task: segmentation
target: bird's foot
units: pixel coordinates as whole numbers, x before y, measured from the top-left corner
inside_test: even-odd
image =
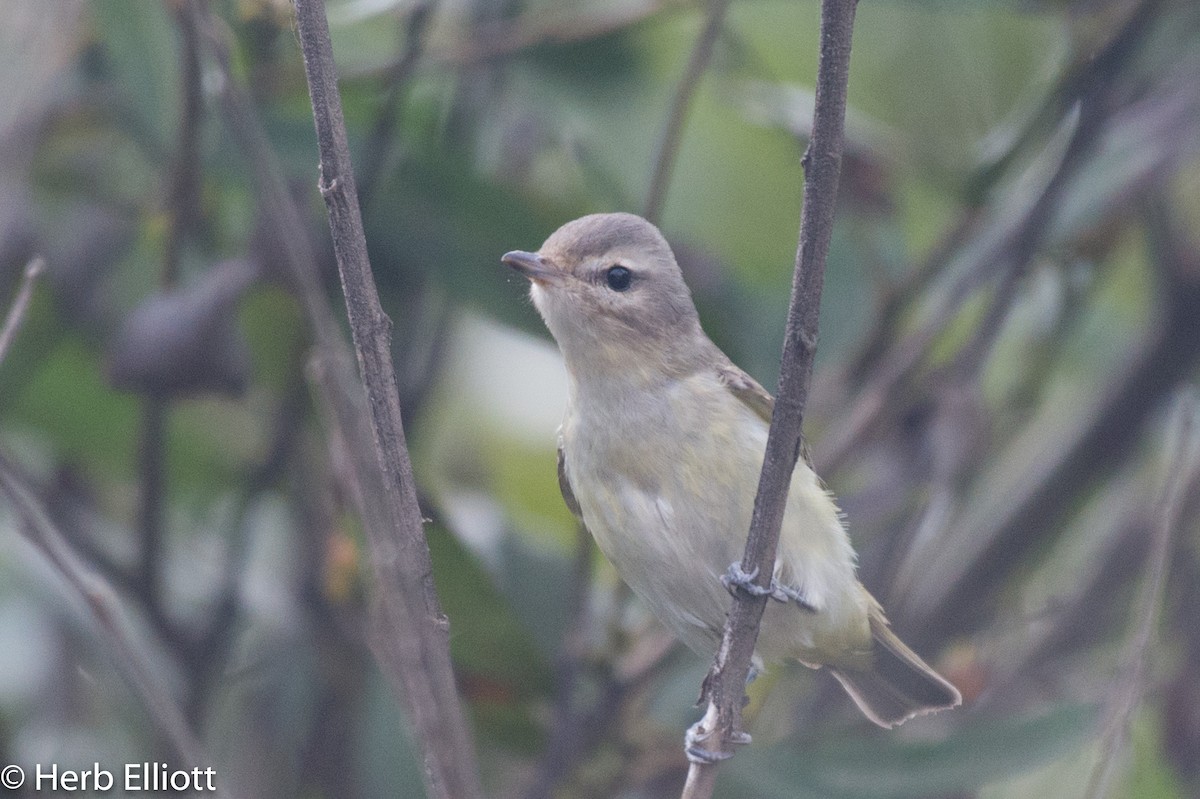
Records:
[[[793,601],[802,608],[814,613],[816,608],[809,602],[801,589],[781,584],[774,577],[766,588],[754,582],[759,573],[758,566],[748,573],[742,568],[741,563],[734,561],[720,579],[724,587],[733,595],[739,588],[753,596],[767,596],[774,600],[785,604]]]
[[[707,713],[705,718],[690,726],[685,734],[685,755],[690,762],[701,764],[714,764],[732,757],[734,752],[722,751],[712,751],[700,745],[715,733],[715,727],[707,728],[705,722],[710,719]],[[731,737],[729,743],[736,745],[746,745],[751,743],[751,735],[742,731],[736,731]]]

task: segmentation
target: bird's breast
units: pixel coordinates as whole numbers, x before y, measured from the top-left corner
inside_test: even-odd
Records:
[[[742,558],[767,437],[767,424],[714,378],[696,377],[663,382],[646,391],[578,392],[573,396],[562,430],[566,471],[585,522],[599,546],[624,579],[668,628],[697,652],[713,652],[730,600],[719,579],[731,563]],[[803,591],[810,610],[772,604],[764,618],[760,648],[767,659],[786,656],[820,663],[867,637],[865,595],[855,577],[853,553],[835,504],[808,466],[801,462],[793,476],[780,538],[775,575],[788,585]]]
[[[718,579],[726,567],[739,556],[752,509],[753,493],[765,443],[766,426],[714,380],[712,386],[683,381],[666,382],[651,391],[627,395],[598,406],[573,402],[563,426],[564,451],[568,476],[588,527],[600,547],[625,580],[678,636],[698,650],[709,649],[721,628],[728,599]]]

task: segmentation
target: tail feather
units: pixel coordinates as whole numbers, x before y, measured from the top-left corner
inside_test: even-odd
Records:
[[[914,716],[958,706],[961,702],[961,693],[930,667],[892,632],[881,609],[876,606],[871,609],[870,625],[873,641],[873,658],[869,668],[832,667],[831,671],[866,716],[882,727],[890,728]]]

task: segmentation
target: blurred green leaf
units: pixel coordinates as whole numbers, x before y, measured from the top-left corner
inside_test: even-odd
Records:
[[[88,5],[95,28],[94,34],[103,47],[103,59],[99,65],[99,74],[94,76],[118,91],[114,120],[136,138],[149,135],[149,143],[165,153],[179,118],[179,47],[172,20],[164,3],[143,3],[132,5],[124,0],[93,0]]]
[[[38,429],[51,440],[65,457],[86,466],[91,473],[111,479],[118,476],[128,476],[132,470],[138,403],[133,396],[114,393],[105,383],[96,351],[87,347],[77,339],[64,339],[58,346],[46,354],[40,366],[15,399],[8,420]]]
[[[522,625],[510,607],[508,595],[497,590],[490,577],[459,542],[442,527],[428,524],[426,528],[440,601],[451,623],[451,650],[463,692],[471,703],[477,723],[491,739],[505,742],[506,748],[532,752],[540,741],[539,729],[531,714],[530,700],[549,694],[552,683],[549,663],[533,640],[542,634],[541,624]]]
[[[995,780],[1028,770],[1079,747],[1090,737],[1097,712],[1093,706],[1063,705],[1042,716],[1031,718],[972,718],[941,741],[906,741],[896,734],[848,737],[805,746],[794,742],[739,754],[727,770],[722,770],[721,784],[724,796],[752,796],[767,799],[813,795],[836,799],[903,799],[968,791]]]

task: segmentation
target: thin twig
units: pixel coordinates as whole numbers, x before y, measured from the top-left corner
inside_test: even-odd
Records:
[[[1166,478],[1161,497],[1155,504],[1155,526],[1144,581],[1126,647],[1120,677],[1108,704],[1100,749],[1100,758],[1092,773],[1086,795],[1092,799],[1104,799],[1128,743],[1129,730],[1133,714],[1140,703],[1144,689],[1146,661],[1157,624],[1168,571],[1172,537],[1186,498],[1200,471],[1200,435],[1197,398],[1194,391],[1181,395],[1174,408],[1167,435],[1169,444],[1174,450],[1166,460]]]
[[[531,786],[525,794],[526,799],[550,799],[561,781],[569,774],[583,748],[581,738],[584,732],[585,709],[579,706],[577,689],[586,651],[586,634],[589,618],[588,597],[594,548],[593,539],[583,524],[579,523],[576,530],[577,536],[572,583],[570,623],[565,634],[561,653],[556,666],[555,685],[556,695],[546,750],[542,755]]]
[[[301,429],[295,422],[304,415],[308,393],[301,364],[302,353],[296,353],[288,372],[292,377],[274,411],[273,434],[262,460],[252,468],[241,482],[230,527],[232,531],[210,615],[202,631],[195,637],[186,665],[191,679],[185,707],[186,715],[196,729],[203,729],[205,714],[211,711],[209,700],[222,666],[234,641],[242,603],[241,596],[242,584],[251,548],[250,512],[264,493],[276,484],[291,462]]]
[[[661,0],[648,0],[641,4],[631,4],[621,10],[599,15],[591,11],[568,15],[547,14],[540,11],[510,22],[496,23],[475,33],[469,42],[431,50],[426,61],[429,65],[458,67],[474,65],[516,54],[543,44],[566,44],[594,39],[620,31],[637,24],[668,8],[686,9],[686,4],[670,4]],[[384,68],[389,71],[395,67],[391,64]]]
[[[138,444],[139,502],[137,517],[138,549],[138,565],[136,573],[136,592],[156,627],[165,629],[173,626],[167,617],[163,604],[161,588],[163,560],[162,552],[163,512],[166,489],[165,469],[168,410],[167,401],[160,397],[150,396],[143,399],[141,411],[141,436]]]
[[[940,574],[938,581],[918,581],[898,605],[890,606],[893,617],[907,621],[919,646],[923,638],[962,632],[983,619],[996,592],[1030,549],[1047,545],[1046,531],[1060,528],[1059,520],[1068,509],[1061,498],[1079,495],[1119,464],[1140,441],[1141,433],[1161,402],[1200,361],[1200,270],[1173,223],[1171,206],[1163,199],[1150,197],[1146,217],[1152,261],[1157,270],[1160,315],[1142,341],[1133,347],[1130,360],[1099,395],[1091,410],[1045,458],[1026,466],[1030,478],[1006,496],[1002,509],[982,503],[955,525],[974,534],[931,556],[930,571]]]
[[[367,530],[372,542],[377,581],[375,625],[377,650],[394,658],[397,681],[404,690],[424,756],[426,783],[431,796],[463,799],[482,797],[473,745],[456,688],[449,652],[449,625],[440,608],[432,578],[432,567],[405,439],[391,350],[391,322],[381,307],[369,264],[323,0],[296,0],[296,22],[312,104],[320,154],[319,188],[325,201],[361,377],[366,393],[385,503],[386,526]]]
[[[666,123],[657,150],[652,174],[642,215],[653,223],[658,224],[676,160],[684,126],[695,91],[712,55],[715,43],[723,26],[730,0],[710,0],[708,12],[704,26],[694,45],[687,64],[675,91]]]
[[[31,301],[34,287],[37,279],[44,269],[46,261],[40,256],[36,256],[28,262],[25,268],[20,286],[0,331],[0,364],[2,364],[13,341],[24,321]]]
[[[832,232],[840,169],[855,0],[822,0],[819,58],[812,139],[805,157],[806,177],[798,247],[776,399],[750,529],[741,566],[765,588],[774,571],[777,544],[791,478],[802,447],[801,431],[815,353],[825,264]],[[705,719],[716,717],[701,744],[711,752],[726,752],[741,729],[741,711],[745,685],[767,597],[740,592],[735,597],[718,652],[702,689],[710,707]],[[716,763],[691,763],[683,794],[684,799],[711,798],[716,778]]]
[[[138,446],[139,502],[136,525],[138,540],[138,559],[132,587],[153,625],[168,643],[186,650],[186,642],[164,609],[162,590],[164,512],[167,491],[166,468],[170,403],[165,397],[147,396],[142,401],[140,438]],[[166,210],[169,220],[160,280],[163,289],[171,289],[178,281],[183,240],[194,219],[199,181],[199,128],[203,113],[198,37],[194,21],[180,4],[168,4],[174,14],[181,41],[180,68],[182,107],[166,197]],[[187,658],[187,651],[178,651],[181,658]]]
[[[364,207],[370,203],[383,170],[397,127],[400,108],[423,51],[425,32],[433,15],[436,0],[420,0],[410,9],[405,27],[403,52],[399,60],[384,76],[388,84],[387,95],[376,117],[375,124],[363,147],[359,174],[362,178],[360,193]]]
[[[1062,85],[1059,91],[1075,92],[1062,110],[1064,117],[1078,104],[1081,113],[1059,164],[1038,195],[1026,207],[1018,221],[993,246],[982,248],[972,264],[961,271],[943,300],[913,333],[901,339],[886,355],[875,359],[882,366],[835,428],[827,432],[814,452],[814,459],[826,474],[840,469],[851,454],[890,411],[904,406],[894,401],[899,390],[925,360],[937,335],[979,285],[987,283],[1002,264],[1000,283],[987,312],[987,319],[956,361],[965,371],[978,367],[994,343],[1026,268],[1045,238],[1053,218],[1052,209],[1066,187],[1086,162],[1105,128],[1120,67],[1150,31],[1161,0],[1144,0],[1097,56]],[[989,184],[999,177],[992,174]]]
[[[181,250],[185,236],[192,228],[197,215],[197,200],[200,177],[200,127],[204,112],[199,39],[194,19],[181,4],[170,3],[182,44],[180,56],[182,104],[174,158],[169,179],[167,203],[170,221],[164,252],[163,287],[170,288],[178,282]]]
[[[401,472],[381,467],[380,455],[407,460],[402,436],[390,442],[385,453],[375,446],[362,385],[355,375],[354,362],[320,284],[317,262],[305,224],[253,103],[234,78],[230,64],[229,35],[206,4],[194,1],[187,4],[220,73],[222,114],[249,167],[264,215],[281,249],[282,259],[318,345],[317,383],[339,435],[346,442],[355,490],[353,497],[367,534],[376,576],[376,595],[371,622],[374,653],[385,675],[406,706],[425,759],[427,783],[432,797],[480,797],[474,753],[449,664],[447,623],[436,606],[427,546],[421,533],[419,512],[411,486],[411,468]],[[302,43],[312,31],[310,17],[315,17],[324,39],[327,82],[321,85],[323,98],[336,89],[324,10],[305,3],[298,6]],[[343,188],[354,185],[351,171],[335,171],[335,164],[323,158],[325,199],[344,202]],[[347,293],[352,319],[362,324],[361,312],[371,309],[357,304],[363,295]],[[380,313],[371,319],[373,327],[386,335],[387,318]],[[414,529],[418,539],[398,540],[395,536]],[[390,359],[385,349],[371,357]],[[406,591],[420,593],[410,602]],[[366,259],[361,239],[357,252]],[[347,242],[335,235],[335,247]],[[373,362],[373,368],[391,368]]]
[[[206,768],[213,764],[189,728],[177,703],[145,662],[146,656],[133,639],[113,588],[78,559],[62,533],[4,455],[0,453],[0,485],[22,521],[21,531],[46,557],[53,567],[86,602],[100,629],[100,637],[107,643],[117,666],[131,687],[141,700],[149,715],[182,762],[190,768]]]

